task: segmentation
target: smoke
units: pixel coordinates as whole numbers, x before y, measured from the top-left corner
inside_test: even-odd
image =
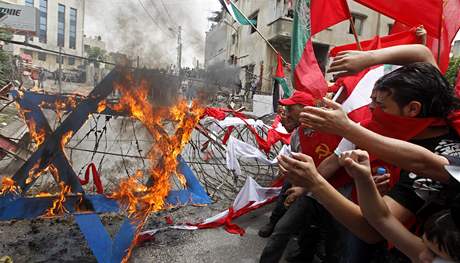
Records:
[[[228,63],[221,61],[223,62],[218,62],[208,66],[206,74],[206,78],[208,82],[218,86],[232,90],[238,90],[239,87],[241,87],[241,82],[239,77],[240,71],[240,67],[233,65],[229,65]]]
[[[195,57],[202,61],[203,60],[205,32],[208,26],[207,16],[209,12],[220,9],[218,0],[203,0],[199,1],[185,0],[163,0],[163,4],[160,0],[92,0],[86,2],[85,35],[100,35],[107,45],[108,50],[124,53],[133,58],[139,56],[141,66],[154,67],[167,67],[172,64],[176,64],[177,56],[177,45],[178,25],[182,26],[183,52],[182,65],[193,65]]]

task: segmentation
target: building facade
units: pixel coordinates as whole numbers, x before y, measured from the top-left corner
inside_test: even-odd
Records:
[[[10,3],[36,7],[39,11],[39,26],[38,31],[35,36],[14,35],[14,40],[19,41],[26,41],[32,44],[46,49],[73,55],[80,56],[84,56],[83,39],[83,35],[85,8],[85,0],[6,0]],[[35,49],[18,45],[12,45],[12,50],[15,55],[24,55],[31,57],[33,66],[53,72],[59,68],[59,55],[45,52],[41,52]],[[61,64],[63,70],[78,69],[83,63],[82,59],[66,56],[61,56]]]
[[[89,50],[96,47],[102,50],[106,51],[106,43],[102,40],[101,36],[84,36],[83,42],[84,44],[84,52],[86,57],[87,57]]]
[[[456,42],[455,40],[452,46],[451,52],[452,56],[453,57],[457,58],[460,57],[460,40],[456,40]]]
[[[249,26],[241,26],[226,13],[223,19],[207,33],[205,66],[207,66],[218,61],[226,61],[232,64],[236,64],[242,68],[240,75],[243,87],[249,88],[257,83],[257,94],[272,94],[274,82],[272,77],[276,64],[276,54],[254,29]],[[251,19],[257,20],[257,28],[289,63],[290,55],[293,7],[290,0],[239,0],[234,1],[241,11]],[[375,12],[353,1],[348,1],[358,36],[360,40],[370,39],[376,35],[387,35],[391,29],[393,20]],[[330,49],[336,46],[355,42],[349,21],[344,21],[319,33],[313,37],[315,53],[321,68],[324,69],[328,63],[328,53]],[[216,43],[215,39],[220,39],[221,42]],[[227,37],[222,37],[225,31]]]

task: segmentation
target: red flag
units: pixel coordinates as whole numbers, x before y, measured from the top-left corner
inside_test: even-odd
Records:
[[[294,9],[294,15],[292,39],[291,52],[291,62],[294,74],[294,85],[297,90],[306,91],[313,95],[316,98],[321,98],[327,93],[327,84],[317,62],[314,54],[311,36],[341,21],[348,19],[350,15],[347,4],[345,0],[298,0]]]
[[[281,55],[278,52],[277,57],[277,67],[276,72],[274,77],[277,78],[285,78],[284,70],[283,67],[283,63]]]
[[[397,45],[406,44],[412,44],[417,42],[417,38],[415,34],[415,28],[401,31],[397,33],[382,37],[376,36],[372,39],[360,42],[362,49],[366,51],[369,50],[384,48]],[[357,50],[358,48],[356,43],[352,43],[354,44],[350,44],[334,47],[336,48],[331,49],[330,54],[332,57],[336,56],[338,52],[349,50]]]
[[[311,8],[311,35],[314,35],[319,32],[342,21],[350,18],[350,13],[346,0],[312,0],[310,8]]]
[[[438,65],[442,73],[446,72],[449,64],[449,60],[451,47],[451,44],[460,28],[460,0],[449,0],[445,2],[443,13],[443,21],[441,30],[441,34],[440,38],[427,38],[427,46],[431,48],[436,60],[438,60],[438,48],[439,50],[439,58]]]
[[[392,46],[416,43],[417,39],[415,35],[415,28],[407,31],[401,32],[384,37],[376,36],[373,39],[360,42],[361,46],[364,50],[373,50]],[[343,86],[344,86],[346,94],[350,95],[354,89],[367,73],[375,67],[365,70],[353,76],[350,76],[338,79],[337,82]],[[335,57],[340,51],[351,50],[356,50],[357,48],[356,43],[340,46],[333,48],[330,52],[330,56]],[[374,82],[367,82],[368,88],[372,89]],[[373,77],[372,80],[376,80]]]
[[[415,26],[423,25],[429,34],[434,37],[439,37],[439,30],[441,23],[443,4],[443,0],[423,0],[421,1],[407,0],[389,1],[375,0],[354,0],[370,8],[407,25]]]
[[[325,96],[328,88],[322,72],[317,62],[313,49],[313,45],[311,39],[306,43],[303,54],[300,60],[295,69],[294,74],[294,81],[296,89],[302,91],[312,94],[314,98],[321,98]]]
[[[442,11],[442,28],[438,28],[438,33],[436,36],[428,35],[426,45],[431,49],[434,56],[437,61],[438,59],[438,49],[439,51],[439,58],[438,65],[442,73],[446,72],[448,67],[450,54],[451,44],[460,28],[460,19],[458,19],[460,16],[460,0],[447,0],[444,5]],[[407,29],[406,23],[400,20],[395,23],[392,29],[392,33],[400,32]],[[437,36],[440,34],[440,37]],[[423,23],[419,23],[424,25]]]

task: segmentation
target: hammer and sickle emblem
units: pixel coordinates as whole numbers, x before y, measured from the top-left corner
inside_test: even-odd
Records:
[[[323,144],[320,144],[316,147],[315,152],[318,156],[321,159],[326,157],[330,155],[331,153],[329,148],[328,145],[321,143]]]

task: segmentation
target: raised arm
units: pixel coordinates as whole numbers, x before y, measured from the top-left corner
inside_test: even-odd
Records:
[[[358,237],[368,243],[376,243],[382,240],[381,236],[367,221],[363,216],[359,207],[355,204],[346,198],[327,182],[318,172],[315,167],[313,160],[309,156],[299,153],[293,153],[293,158],[285,156],[279,156],[280,171],[287,176],[287,178],[292,184],[304,187],[307,191],[311,192],[312,196],[332,214],[339,222],[345,226]]]
[[[323,177],[327,179],[331,178],[340,167],[338,160],[338,156],[337,155],[333,153],[322,161],[319,165],[318,167],[318,171]]]
[[[404,65],[419,62],[426,62],[438,67],[434,58],[430,50],[426,46],[419,44],[415,44],[411,45],[402,45],[367,51],[345,51],[339,52],[337,56],[333,60],[327,73],[337,73],[336,78],[348,75],[352,75],[372,66],[383,64]]]
[[[418,256],[425,248],[422,239],[410,233],[390,211],[384,200],[379,193],[375,184],[372,178],[369,163],[369,157],[367,152],[358,150],[342,153],[340,160],[350,176],[354,178],[358,193],[358,197],[361,210],[364,216],[371,225],[387,240],[395,244],[396,247],[406,255],[411,258],[412,262],[419,262]]]
[[[330,107],[330,109],[306,107],[304,112],[301,113],[301,122],[303,126],[316,130],[336,134],[342,136],[355,144],[360,148],[374,154],[380,159],[401,168],[415,173],[420,176],[429,178],[443,182],[448,182],[449,176],[443,165],[449,164],[448,160],[441,156],[437,155],[422,147],[411,143],[383,136],[369,130],[350,120],[339,104],[326,99],[324,99],[325,104]]]

